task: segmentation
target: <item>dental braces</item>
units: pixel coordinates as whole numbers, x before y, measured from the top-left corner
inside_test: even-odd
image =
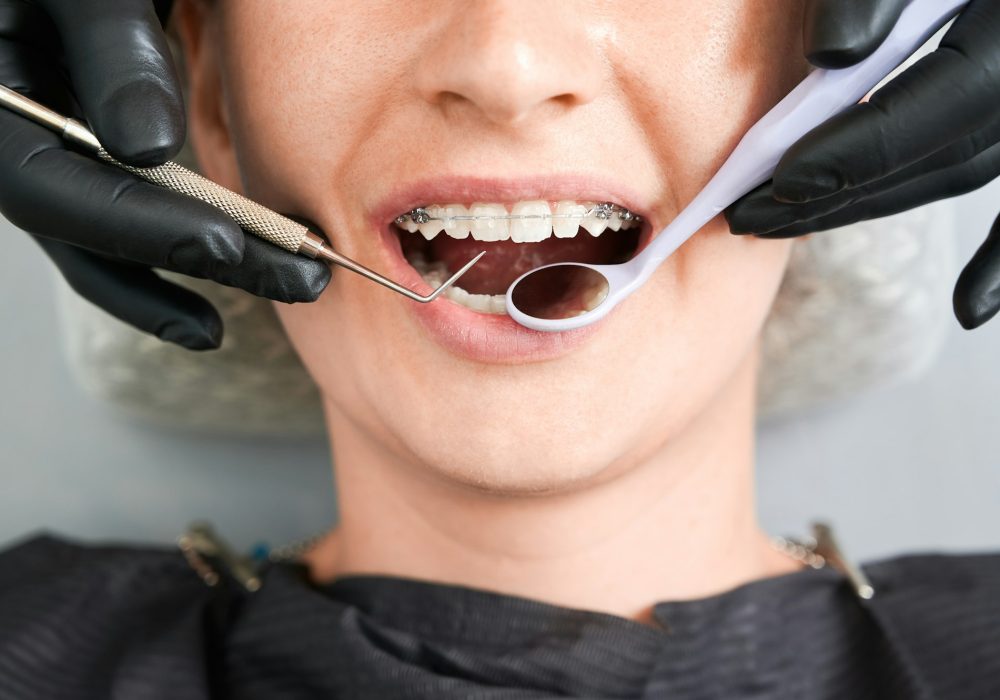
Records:
[[[608,220],[616,213],[622,222],[634,221],[638,222],[643,219],[626,208],[609,202],[595,205],[583,213],[565,214],[530,214],[480,215],[459,215],[447,217],[432,217],[425,207],[418,207],[397,217],[394,222],[398,225],[403,225],[409,220],[417,224],[422,224],[431,221],[449,222],[456,221],[507,220],[567,219],[572,218],[582,219],[592,215],[601,220]]]

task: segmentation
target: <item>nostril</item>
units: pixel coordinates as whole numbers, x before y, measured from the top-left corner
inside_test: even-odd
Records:
[[[468,122],[471,114],[497,125],[508,126],[525,122],[531,116],[552,117],[551,107],[567,108],[583,105],[595,99],[607,81],[607,63],[602,41],[592,27],[593,18],[575,8],[573,3],[485,3],[458,3],[456,11],[437,25],[436,37],[424,37],[424,48],[414,74],[415,91],[424,101],[437,107],[448,117]]]

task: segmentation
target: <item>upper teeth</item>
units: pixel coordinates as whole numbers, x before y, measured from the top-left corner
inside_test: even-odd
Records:
[[[515,203],[509,213],[503,204],[475,203],[468,207],[458,204],[419,207],[396,218],[395,223],[409,232],[419,232],[429,241],[443,231],[449,237],[460,239],[470,236],[477,241],[494,241],[509,240],[519,243],[543,241],[552,235],[562,238],[573,238],[581,227],[594,236],[598,236],[609,228],[614,231],[631,228],[642,219],[623,207],[610,203],[563,201],[552,203],[542,200]]]

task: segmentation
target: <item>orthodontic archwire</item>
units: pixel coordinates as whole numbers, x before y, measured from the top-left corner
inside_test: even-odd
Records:
[[[403,225],[409,220],[418,225],[432,221],[450,222],[455,221],[510,220],[565,219],[582,219],[592,215],[601,220],[608,220],[616,213],[622,222],[634,221],[639,222],[642,218],[625,208],[610,202],[605,202],[593,206],[583,213],[516,214],[494,215],[460,215],[441,217],[432,216],[429,212],[427,207],[418,207],[398,216],[395,220],[396,225]]]

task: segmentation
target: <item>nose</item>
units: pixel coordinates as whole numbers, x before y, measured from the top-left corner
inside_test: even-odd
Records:
[[[596,32],[588,32],[587,19],[575,2],[552,0],[474,0],[454,3],[455,10],[449,21],[441,23],[441,32],[429,43],[417,66],[416,87],[423,100],[447,112],[458,109],[475,109],[486,119],[500,126],[514,125],[542,109],[565,109],[591,102],[600,92],[604,64]]]

